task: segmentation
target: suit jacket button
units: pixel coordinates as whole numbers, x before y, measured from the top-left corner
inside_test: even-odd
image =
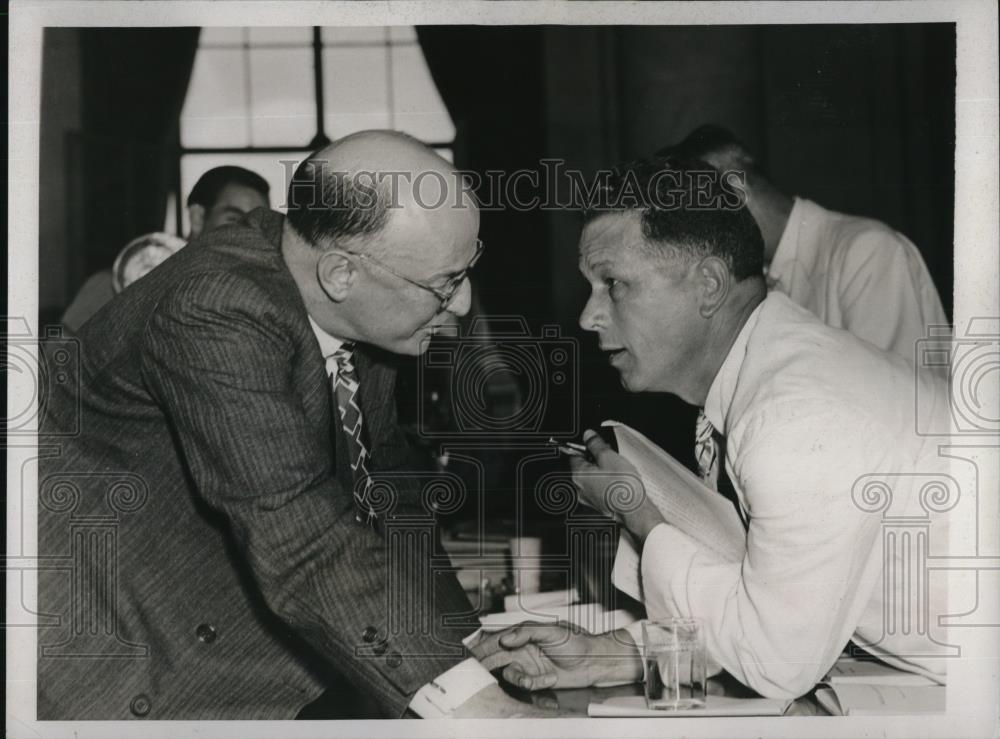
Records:
[[[373,626],[369,626],[364,629],[362,634],[362,638],[365,643],[371,643],[375,641],[378,636],[378,630]]]
[[[399,653],[394,651],[390,653],[386,656],[386,664],[392,668],[396,668],[400,666],[402,662],[402,657]]]
[[[206,644],[209,644],[215,641],[217,637],[217,631],[211,624],[203,623],[196,628],[196,635],[199,640]]]
[[[151,707],[149,697],[143,694],[139,694],[133,698],[130,704],[130,710],[132,714],[138,717],[143,717],[149,714]]]

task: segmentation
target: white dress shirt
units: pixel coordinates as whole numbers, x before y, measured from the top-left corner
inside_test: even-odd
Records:
[[[463,703],[484,688],[497,683],[496,679],[475,659],[469,658],[452,667],[418,690],[409,704],[409,708],[422,718],[446,718]],[[333,381],[336,377],[337,365],[333,355],[344,345],[344,341],[326,332],[309,316],[309,323],[316,337],[326,364],[327,373]]]
[[[829,211],[806,199],[796,198],[767,274],[769,284],[815,314],[828,325],[845,329],[878,347],[914,361],[916,340],[927,335],[927,325],[949,325],[938,293],[917,248],[902,235],[878,221]]]
[[[926,372],[915,373],[910,364],[826,325],[780,293],[771,293],[744,325],[711,386],[704,410],[710,422],[727,437],[725,466],[749,520],[746,557],[739,564],[723,561],[674,526],[662,523],[652,530],[644,545],[641,564],[644,597],[649,617],[694,616],[705,620],[709,658],[765,697],[793,698],[808,691],[832,665],[849,638],[896,665],[944,681],[944,648],[926,637],[927,618],[933,631],[946,604],[945,585],[932,577],[919,589],[898,568],[908,559],[890,547],[884,550],[882,512],[865,511],[856,501],[858,480],[875,473],[889,482],[892,514],[928,518],[930,546],[939,554],[946,545],[946,529],[940,515],[930,517],[919,501],[926,481],[949,473],[948,461],[937,455],[937,439],[916,435],[915,399],[921,403],[920,414],[947,414],[947,387],[943,379]],[[898,616],[912,597],[930,605],[901,627]]]

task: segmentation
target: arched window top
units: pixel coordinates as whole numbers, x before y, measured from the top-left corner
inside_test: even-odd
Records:
[[[270,184],[272,207],[284,211],[288,161],[299,159],[321,143],[364,129],[383,128],[402,130],[433,146],[443,156],[451,161],[455,127],[430,74],[413,27],[203,27],[180,123],[181,154],[179,180],[165,230],[186,234],[189,226],[184,200],[199,177],[210,168],[228,163],[245,167],[259,173]]]
[[[181,144],[186,149],[308,148],[320,132],[331,140],[356,131],[371,128],[390,128],[404,131],[432,144],[450,146],[455,134],[454,125],[433,82],[413,27],[325,27],[316,31],[307,27],[213,27],[203,29],[181,120]]]

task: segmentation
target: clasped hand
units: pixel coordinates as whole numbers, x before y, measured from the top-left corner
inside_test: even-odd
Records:
[[[607,634],[594,635],[564,622],[553,624],[527,622],[500,632],[481,633],[469,647],[474,656],[490,671],[503,668],[501,675],[509,683],[526,690],[587,687],[603,681],[637,680],[641,677],[642,669],[637,650],[630,636],[623,630]]]

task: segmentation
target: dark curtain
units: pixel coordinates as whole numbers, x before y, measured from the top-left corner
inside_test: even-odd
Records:
[[[480,235],[487,247],[473,277],[478,306],[485,315],[519,316],[528,333],[522,339],[514,338],[513,345],[551,347],[560,340],[537,342],[543,326],[554,323],[551,283],[554,279],[548,254],[548,213],[536,208],[495,207],[499,193],[490,183],[487,172],[537,171],[546,149],[547,123],[545,114],[544,27],[441,26],[417,28],[418,39],[436,85],[456,125],[455,162],[460,169],[474,172],[484,180],[477,193],[481,204]],[[482,477],[469,465],[453,465],[457,473],[470,472],[471,504],[455,515],[470,521],[481,515],[489,528],[505,520],[508,532],[518,511],[523,524],[544,536],[545,517],[537,510],[530,480],[523,486],[517,485],[518,462],[524,451],[508,449],[510,438],[493,448],[462,449],[462,454],[475,458]],[[540,402],[532,392],[532,380],[519,374],[521,398],[533,397],[544,406],[542,413],[565,425],[575,398],[555,387],[544,389]],[[441,396],[448,397],[456,419],[470,400],[443,386]],[[504,198],[527,200],[533,193],[527,180],[521,179]],[[516,323],[493,321],[491,330],[517,331]],[[514,500],[526,490],[520,510]]]
[[[418,26],[418,38],[434,81],[457,127],[455,158],[457,167],[478,173],[485,179],[480,201],[488,201],[493,195],[485,182],[487,170],[537,169],[545,147],[543,28],[539,27],[467,26]],[[551,277],[545,253],[546,215],[537,210],[482,209],[480,235],[488,247],[477,270],[479,296],[487,313],[518,313],[533,323],[550,319],[549,288]]]
[[[72,135],[68,146],[73,234],[80,241],[72,246],[86,256],[86,273],[110,266],[118,251],[135,236],[164,228],[168,196],[177,179],[179,148],[179,118],[191,75],[199,33],[198,28],[97,28],[81,30],[82,122],[80,133]]]

